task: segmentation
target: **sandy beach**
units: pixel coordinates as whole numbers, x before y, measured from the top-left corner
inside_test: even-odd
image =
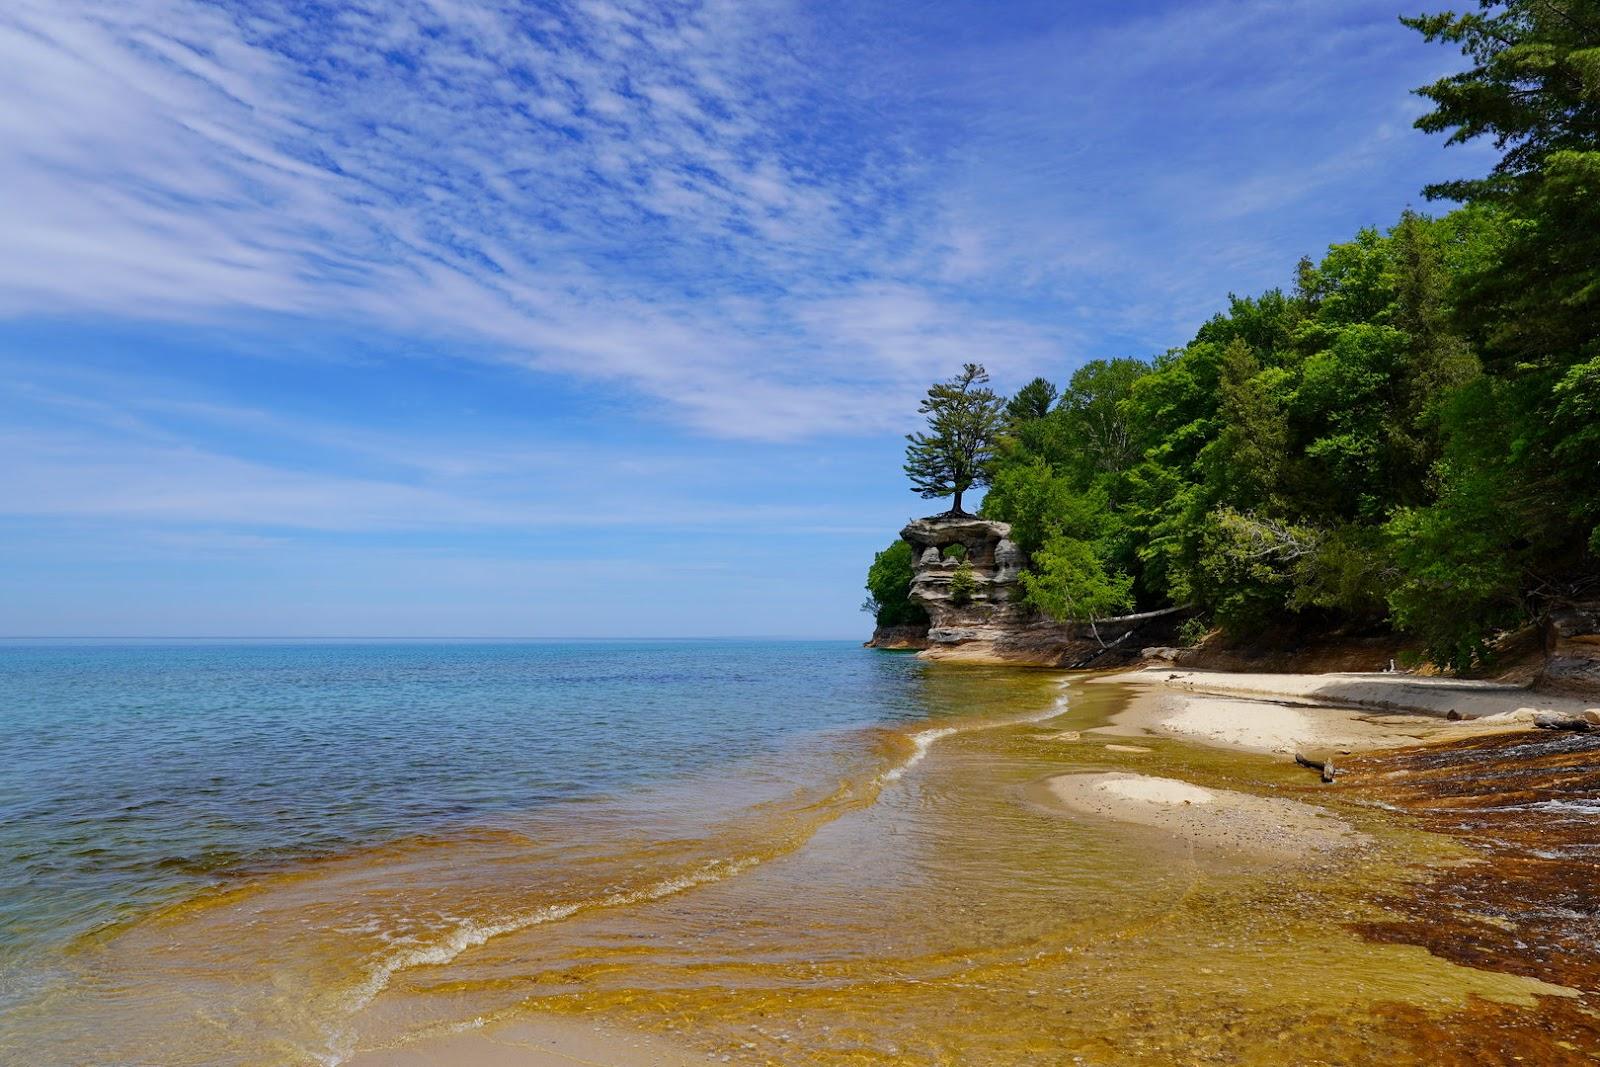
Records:
[[[1248,674],[1148,668],[1096,678],[1092,684],[1125,684],[1137,690],[1134,700],[1099,732],[1115,736],[1167,735],[1210,744],[1291,756],[1299,750],[1332,750],[1345,753],[1464,740],[1476,736],[1529,729],[1540,712],[1600,717],[1600,708],[1580,700],[1536,692],[1522,687],[1452,679],[1391,674]]]
[[[1098,830],[1125,836],[1143,864],[1207,871],[1207,876],[1228,879],[1253,871],[1272,871],[1275,880],[1331,861],[1351,871],[1381,854],[1383,846],[1352,817],[1347,790],[1317,785],[1313,771],[1304,771],[1304,786],[1285,790],[1284,764],[1307,750],[1346,755],[1391,752],[1508,734],[1532,735],[1532,719],[1541,710],[1582,715],[1586,705],[1513,687],[1389,675],[1241,675],[1155,669],[1067,680],[1065,690],[1091,700],[1115,695],[1107,713],[1085,722],[1068,715],[1022,731],[1028,751],[1084,768],[1017,783],[1034,807],[1051,815],[1064,835]],[[673,1034],[634,1032],[619,1024],[535,1013],[421,1040],[401,1048],[366,1052],[348,1061],[350,1067],[572,1067],[673,1067],[706,1062],[705,1051],[676,1043]],[[1573,991],[1562,986],[1457,971],[1428,981],[1479,990],[1493,999],[1534,1005],[1539,996],[1569,998]],[[931,761],[962,745],[955,730],[945,729],[924,748]],[[1095,752],[1107,758],[1139,769],[1093,770]],[[1202,755],[1206,751],[1229,753],[1220,777]],[[1360,959],[1359,943],[1330,939]],[[1002,822],[990,826],[998,839],[1007,833]]]
[[[1338,1064],[1469,1064],[1485,1040],[1546,1064],[1551,1026],[1584,1027],[1580,990],[1600,988],[1600,965],[1571,950],[1569,913],[1580,907],[1586,823],[1563,838],[1551,821],[1590,811],[1594,734],[1529,729],[1537,711],[1573,708],[1522,690],[1358,677],[1367,706],[1336,705],[1330,695],[1350,677],[1218,675],[1156,670],[1107,675],[961,666],[915,672],[915,718],[817,734],[736,765],[523,818],[514,828],[471,827],[258,874],[234,893],[200,897],[86,944],[72,959],[86,979],[17,1021],[40,1035],[75,1010],[72,1034],[192,1051],[161,1062],[413,1067],[687,1067],[708,1062],[759,1065],[1138,1063],[1240,1062],[1298,1067],[1308,1046]],[[204,1015],[178,1035],[185,1005],[206,1000],[270,1021],[289,1052],[272,1061],[247,1027],[218,1031]],[[1545,858],[1473,849],[1442,813],[1455,812],[1499,841],[1528,838]],[[65,1067],[114,1059],[95,1048],[65,1057],[53,1045],[26,1062]],[[1293,753],[1328,745],[1342,773],[1326,783]],[[882,658],[873,669],[897,673],[913,660]],[[1600,1034],[1575,1033],[1578,1049],[1600,1049]]]

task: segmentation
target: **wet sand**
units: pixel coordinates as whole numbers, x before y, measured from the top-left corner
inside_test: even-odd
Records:
[[[1593,863],[1577,822],[1568,851],[1523,869],[1524,908],[1508,921],[1549,932],[1538,943],[1559,965],[1519,959],[1521,930],[1496,927],[1501,828],[1478,844],[1448,822],[1424,825],[1401,808],[1426,806],[1495,737],[1453,733],[1465,746],[1406,747],[1429,730],[1476,730],[1435,718],[1021,671],[975,676],[967,669],[929,672],[930,709],[946,713],[839,741],[803,792],[791,793],[792,755],[761,802],[752,806],[752,771],[652,796],[648,808],[583,806],[509,833],[433,839],[264,877],[240,895],[195,902],[84,947],[77,959],[99,1024],[94,1051],[30,1058],[41,1067],[144,1060],[107,1054],[107,1042],[144,1025],[127,1047],[154,1048],[189,1017],[174,996],[237,1005],[234,1016],[300,1036],[281,1059],[259,1055],[247,1028],[218,1029],[199,1016],[183,1063],[305,1064],[305,1049],[335,1048],[348,1067],[668,1067],[721,1062],[766,1067],[1234,1063],[1261,1067],[1592,1063],[1600,1045],[1588,994],[1596,974],[1560,936],[1584,935],[1586,920],[1552,915],[1550,901],[1582,915]],[[1309,736],[1389,747],[1331,785],[1269,750]],[[1514,828],[1548,813],[1539,805],[1591,755],[1590,741],[1522,731],[1561,755],[1506,820]],[[1475,885],[1482,916],[1449,915],[1453,894]],[[1559,800],[1582,808],[1593,795],[1592,775]],[[1212,737],[1163,726],[1168,720],[1218,728]],[[1499,794],[1473,808],[1473,822],[1507,803]],[[1390,763],[1394,751],[1426,753],[1430,762]],[[238,1044],[231,1060],[216,1054],[222,1040]],[[1103,730],[1146,738],[1126,745]]]
[[[655,1035],[573,1020],[542,1018],[514,1020],[415,1042],[405,1048],[364,1053],[346,1061],[345,1067],[685,1067],[705,1065],[706,1059]]]

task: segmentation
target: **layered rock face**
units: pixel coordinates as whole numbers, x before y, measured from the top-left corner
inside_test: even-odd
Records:
[[[880,625],[875,628],[871,638],[865,643],[865,647],[893,650],[922,650],[928,647],[928,625],[904,625],[888,626]]]
[[[1538,682],[1544,687],[1585,696],[1600,697],[1600,600],[1566,605],[1551,610],[1546,621],[1545,648],[1546,660]]]
[[[1024,561],[1023,552],[1009,539],[1010,525],[971,517],[936,517],[911,521],[901,532],[901,538],[911,544],[918,558],[909,597],[929,614],[930,624],[927,636],[930,646],[997,639],[1021,621],[1023,613],[1013,596]],[[971,589],[960,591],[957,574],[965,572]]]
[[[1025,553],[1010,539],[1010,525],[969,516],[938,516],[911,521],[900,534],[913,547],[918,558],[909,597],[930,616],[924,658],[1055,666],[1107,666],[1137,656],[1138,643],[1126,640],[1133,630],[1152,621],[1145,615],[1094,624],[1057,623],[1020,603],[1017,581],[1028,561]]]

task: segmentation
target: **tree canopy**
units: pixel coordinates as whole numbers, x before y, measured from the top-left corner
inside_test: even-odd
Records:
[[[962,514],[963,494],[972,487],[988,484],[994,439],[1000,427],[1002,400],[987,384],[990,376],[980,364],[967,363],[956,377],[930,386],[918,410],[927,419],[929,431],[908,434],[904,469],[917,493],[925,498],[953,496],[951,514]]]
[[[913,547],[903,540],[897,540],[884,550],[876,554],[868,571],[866,586],[869,594],[861,609],[872,614],[878,626],[920,625],[929,621],[926,612],[910,600],[909,593],[915,569],[915,559]]]
[[[1490,174],[1432,185],[1426,193],[1461,203],[1438,218],[1407,210],[1387,230],[1368,228],[1295,265],[1290,288],[1234,297],[1184,345],[1151,360],[1095,360],[1077,369],[1063,389],[1036,378],[1008,402],[992,450],[970,449],[985,469],[962,484],[990,484],[981,512],[1006,523],[1032,560],[1019,585],[1027,604],[1057,618],[1090,618],[1127,609],[1191,605],[1208,621],[1241,635],[1299,620],[1335,627],[1391,627],[1416,635],[1435,662],[1462,669],[1486,660],[1496,633],[1537,619],[1549,604],[1600,591],[1600,6],[1592,0],[1482,0],[1477,9],[1404,19],[1428,39],[1460,47],[1468,67],[1417,91],[1434,105],[1416,124],[1460,142],[1489,137],[1502,154]]]

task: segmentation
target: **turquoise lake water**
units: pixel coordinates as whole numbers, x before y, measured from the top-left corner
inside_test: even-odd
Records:
[[[495,819],[770,753],[802,736],[927,716],[917,683],[926,666],[913,657],[868,651],[851,642],[676,641],[548,642],[85,642],[10,642],[0,646],[0,1006],[29,960],[99,927],[263,869],[412,835],[494,823]]]

